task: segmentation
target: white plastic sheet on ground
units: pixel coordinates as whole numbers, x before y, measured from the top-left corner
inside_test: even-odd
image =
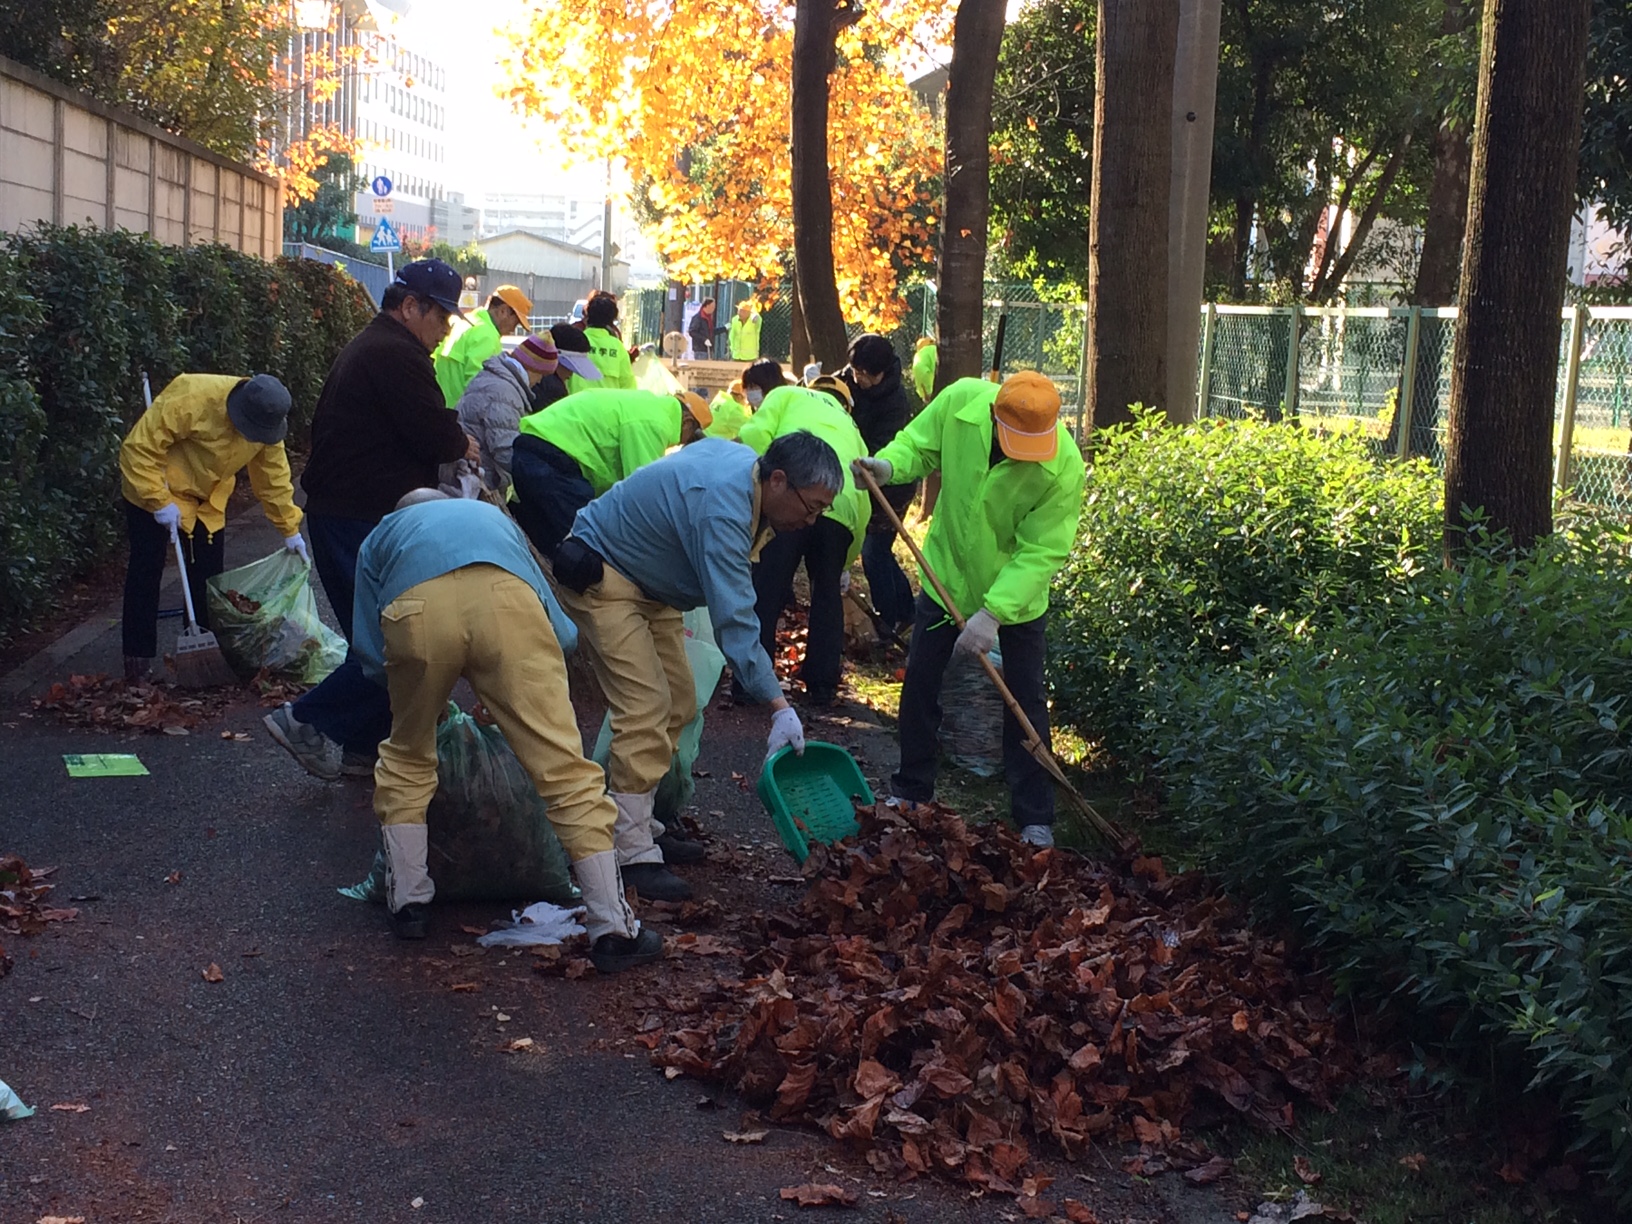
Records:
[[[477,938],[476,942],[483,947],[500,947],[546,945],[558,945],[568,938],[585,933],[585,928],[576,920],[586,912],[584,908],[567,909],[545,902],[537,902],[518,912],[512,910],[512,920],[499,928]]]

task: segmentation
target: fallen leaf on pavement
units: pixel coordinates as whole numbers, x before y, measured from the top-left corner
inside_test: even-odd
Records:
[[[90,1106],[82,1103],[58,1103],[51,1106],[51,1110],[60,1112],[75,1113],[82,1113],[90,1111]]]
[[[858,1197],[855,1192],[835,1184],[821,1183],[807,1183],[796,1186],[784,1187],[779,1192],[782,1200],[795,1202],[801,1207],[836,1206],[855,1207]]]
[[[1424,1153],[1417,1152],[1405,1155],[1399,1158],[1398,1163],[1414,1172],[1421,1172],[1428,1161]]]
[[[220,967],[217,963],[212,962],[207,968],[201,971],[201,975],[205,981],[213,983],[219,983],[224,981],[224,974]]]
[[[479,983],[472,981],[452,983],[449,988],[453,992],[476,992],[479,988]]]
[[[722,1132],[722,1137],[729,1142],[739,1144],[760,1144],[768,1137],[769,1131],[765,1129],[760,1130],[732,1131]]]
[[[1293,1161],[1293,1166],[1295,1174],[1304,1184],[1312,1186],[1320,1184],[1323,1179],[1323,1174],[1314,1169],[1310,1162],[1303,1155],[1296,1155]]]
[[[474,936],[482,936],[489,933],[488,929],[465,924],[460,924],[458,928],[462,933],[468,934]]]
[[[182,874],[180,870],[174,870],[166,876],[164,882],[168,885],[174,885],[179,884],[182,878]]]
[[[1073,1224],[1100,1224],[1099,1217],[1088,1207],[1075,1199],[1065,1199],[1063,1205],[1066,1219]]]
[[[534,1038],[524,1037],[507,1042],[501,1048],[506,1052],[515,1053],[530,1050],[534,1047]]]
[[[1224,1157],[1215,1155],[1202,1165],[1187,1171],[1184,1175],[1185,1179],[1196,1185],[1210,1185],[1217,1181],[1232,1168],[1232,1161]]]
[[[64,1217],[54,1216],[41,1216],[36,1224],[85,1224],[85,1216]]]

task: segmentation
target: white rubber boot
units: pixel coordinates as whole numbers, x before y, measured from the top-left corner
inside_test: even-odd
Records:
[[[652,828],[655,790],[641,794],[610,792],[618,811],[614,827],[614,844],[618,864],[625,867],[635,864],[663,862],[662,850],[655,844]]]
[[[573,868],[586,910],[585,927],[592,944],[607,933],[632,939],[640,932],[640,924],[627,902],[615,851],[604,851],[576,861]]]
[[[428,873],[428,826],[423,823],[381,825],[386,865],[387,901],[389,909],[393,914],[410,904],[427,905],[434,896],[434,885]]]

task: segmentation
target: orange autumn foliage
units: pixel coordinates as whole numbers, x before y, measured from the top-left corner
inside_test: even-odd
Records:
[[[776,280],[792,252],[790,134],[792,6],[749,0],[530,0],[525,13],[512,24],[502,92],[519,112],[551,123],[556,144],[578,158],[623,158],[652,222],[649,232],[674,277]],[[892,328],[905,311],[901,281],[933,263],[943,157],[939,126],[904,80],[902,57],[945,42],[952,7],[927,0],[879,0],[838,36],[828,124],[832,181],[835,276],[845,317],[872,328]]]

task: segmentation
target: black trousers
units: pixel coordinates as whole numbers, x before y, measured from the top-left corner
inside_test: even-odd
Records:
[[[154,520],[152,513],[123,500],[130,551],[123,596],[122,629],[123,654],[128,657],[152,659],[157,657],[157,622],[163,570],[172,549],[169,531]],[[215,533],[213,541],[202,523],[196,523],[192,533],[182,533],[183,550],[187,562],[188,582],[199,627],[209,629],[209,618],[205,597],[206,581],[224,571],[224,531]]]
[[[942,608],[924,593],[917,597],[914,624],[899,709],[900,766],[891,779],[894,796],[923,803],[933,799],[939,762],[938,734],[943,714],[940,700],[943,681],[959,631]],[[1046,614],[1031,621],[998,627],[1004,678],[1045,745],[1051,746],[1044,674],[1046,655]],[[1052,825],[1055,814],[1053,781],[1024,745],[1024,736],[1014,715],[1004,706],[1002,741],[1005,777],[1009,787],[1013,820],[1018,825]],[[970,660],[959,665],[979,666],[978,661]]]
[[[571,531],[577,512],[594,499],[593,490],[577,462],[558,447],[532,435],[518,433],[512,450],[511,473],[517,499],[510,505],[515,519],[541,554],[553,562],[557,548]]]
[[[752,570],[762,645],[774,659],[776,625],[791,597],[793,576],[803,562],[812,591],[806,651],[800,675],[808,691],[830,697],[838,685],[842,664],[844,617],[839,583],[852,540],[850,529],[826,515],[807,527],[776,535],[763,549]]]

